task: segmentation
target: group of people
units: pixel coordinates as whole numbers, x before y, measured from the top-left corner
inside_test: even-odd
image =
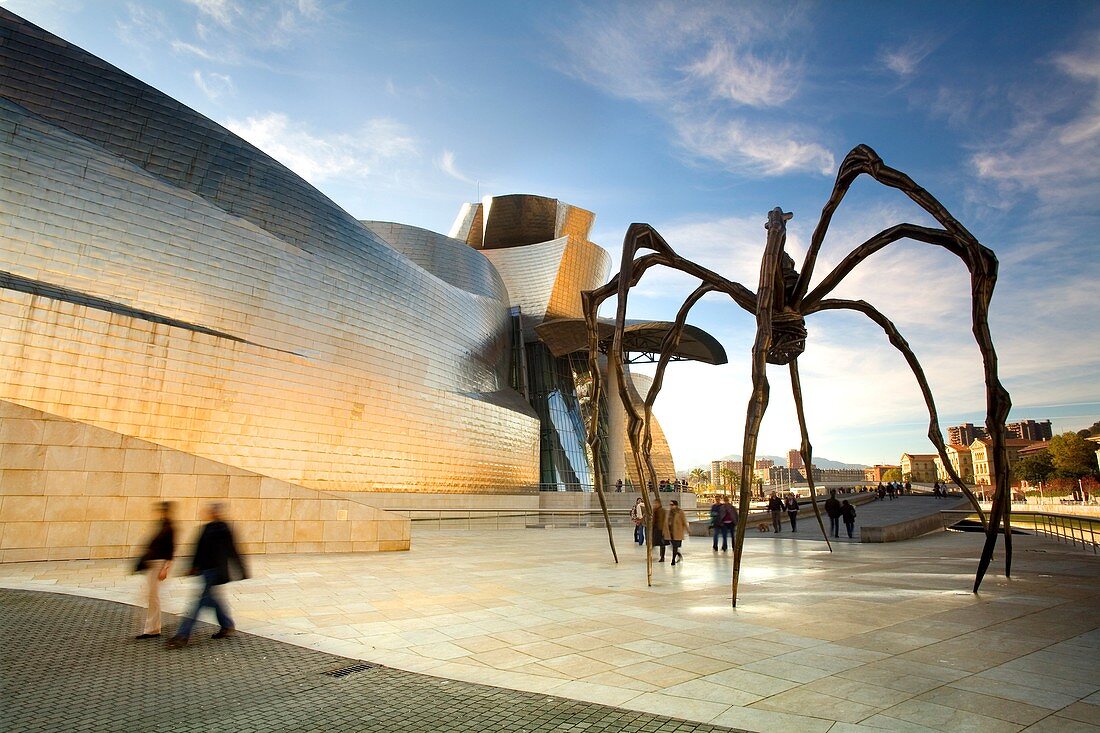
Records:
[[[905,493],[912,493],[912,483],[907,480],[904,484],[900,482],[890,481],[885,484],[879,483],[876,490],[879,499],[889,498],[891,501]]]
[[[779,533],[781,529],[782,514],[785,510],[789,518],[792,533],[797,531],[797,518],[799,511],[799,503],[795,494],[791,493],[784,499],[778,496],[777,492],[772,492],[768,502],[768,509],[771,515],[773,528],[774,532]]]
[[[680,549],[684,539],[688,532],[688,524],[686,516],[676,500],[671,500],[667,510],[663,507],[660,497],[655,498],[652,504],[652,517],[646,510],[643,499],[639,497],[631,510],[631,518],[635,526],[634,541],[641,545],[645,545],[647,527],[650,534],[653,547],[659,548],[659,562],[665,562],[667,546],[671,545],[672,549],[671,565],[675,565],[684,559]]]
[[[211,503],[205,510],[206,522],[197,540],[188,575],[201,576],[203,585],[191,614],[184,619],[166,646],[172,650],[186,646],[197,618],[203,607],[210,607],[214,612],[220,628],[212,637],[220,640],[234,633],[235,627],[224,601],[219,598],[218,587],[238,578],[247,578],[247,571],[236,546],[232,530],[222,517],[223,507],[218,503]],[[158,506],[159,522],[157,531],[136,563],[135,571],[146,573],[147,610],[143,630],[136,639],[160,638],[162,629],[160,594],[160,584],[167,579],[175,557],[176,544],[172,502],[161,502]],[[231,563],[236,572],[231,574]]]
[[[824,502],[824,509],[830,521],[830,530],[834,538],[839,538],[839,530],[840,521],[843,520],[846,528],[848,538],[853,538],[856,515],[856,509],[847,499],[841,500],[836,499],[836,489],[831,489],[829,498]]]

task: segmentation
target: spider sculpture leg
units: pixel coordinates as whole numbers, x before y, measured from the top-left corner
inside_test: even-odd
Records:
[[[935,446],[945,469],[954,483],[961,487],[985,525],[986,517],[977,499],[957,474],[946,453],[946,448],[938,422],[938,414],[932,392],[922,368],[915,355],[894,324],[879,311],[864,301],[855,301],[839,299],[826,299],[813,306],[807,313],[835,309],[845,309],[860,312],[866,315],[883,329],[891,343],[903,355],[912,371],[924,398],[929,414],[929,424],[928,437]]]
[[[812,458],[812,447],[810,442],[804,413],[800,380],[796,358],[789,362],[792,389],[801,436],[801,443],[800,452],[803,462],[807,468],[807,478],[813,509],[824,538],[830,551],[832,551],[831,544],[820,511],[816,496],[816,488],[813,481]]]
[[[986,388],[987,417],[986,424],[992,443],[991,455],[996,484],[989,520],[985,523],[986,539],[978,566],[974,590],[978,589],[991,560],[1002,522],[1005,528],[1005,550],[1006,576],[1011,572],[1011,534],[1007,529],[1010,522],[1010,497],[1008,485],[1008,459],[1004,427],[1011,404],[1009,396],[998,378],[997,359],[988,324],[989,307],[996,280],[998,264],[993,252],[979,243],[950,213],[942,204],[905,174],[887,166],[871,148],[861,145],[851,151],[841,164],[833,191],[823,210],[794,293],[795,308],[804,312],[812,310],[816,299],[823,297],[849,271],[871,253],[904,236],[898,231],[907,227],[913,231],[922,230],[922,234],[911,238],[943,246],[961,258],[970,272],[972,289],[972,329],[982,357]],[[905,225],[881,233],[854,250],[812,294],[805,296],[819,249],[833,213],[856,178],[865,173],[882,184],[901,191],[939,222],[944,229],[927,229]]]
[[[619,394],[628,416],[628,434],[637,473],[644,483],[646,474],[655,484],[656,476],[643,444],[651,445],[651,437],[642,438],[641,429],[649,420],[639,415],[625,384],[622,340],[625,327],[626,300],[629,289],[639,281],[646,270],[655,265],[664,265],[697,277],[711,285],[711,289],[726,293],[744,309],[754,313],[756,306],[756,295],[740,284],[730,281],[711,271],[678,256],[659,234],[650,225],[637,223],[630,226],[625,237],[620,271],[606,284],[595,290],[582,294],[582,301],[589,338],[589,361],[593,382],[593,409],[590,415],[588,442],[592,455],[599,456],[598,409],[602,387],[598,357],[600,345],[597,315],[600,304],[613,295],[618,295],[615,336],[608,354],[609,365],[615,369],[619,387]],[[683,327],[680,315],[686,320],[687,311],[705,291],[699,290],[681,310],[677,320],[678,325],[665,338],[678,341]],[[647,582],[652,585],[651,535],[647,532]],[[641,493],[648,515],[653,517],[647,489],[643,484]],[[602,475],[597,461],[597,491],[602,492]],[[639,249],[651,249],[655,252],[634,259]],[[604,516],[609,536],[612,532],[606,510]],[[611,539],[613,555],[617,554]],[[643,470],[643,461],[648,471]]]
[[[752,354],[752,392],[746,413],[746,423],[743,442],[739,511],[741,519],[735,531],[734,556],[731,584],[732,605],[736,607],[739,578],[749,506],[749,493],[760,427],[768,405],[770,388],[766,373],[767,357],[772,345],[773,312],[777,298],[781,307],[783,296],[780,262],[784,252],[786,230],[784,222],[791,217],[777,208],[769,212],[767,244],[762,259],[756,309],[757,331]]]

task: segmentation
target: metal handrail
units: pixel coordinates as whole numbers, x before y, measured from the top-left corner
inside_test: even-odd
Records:
[[[1071,515],[1043,512],[1013,511],[1010,517],[1011,527],[1054,538],[1065,544],[1079,545],[1083,549],[1091,549],[1096,554],[1100,554],[1100,519],[1084,515]],[[962,519],[977,518],[976,513],[966,510],[940,510],[946,530]]]
[[[463,508],[459,509],[409,508],[387,509],[386,511],[406,517],[412,522],[423,526],[433,522],[436,528],[461,528],[464,521],[466,530],[475,527],[482,529],[520,528],[532,526],[547,527],[554,526],[557,519],[565,520],[571,526],[594,523],[603,524],[602,510],[598,508],[588,509],[546,509],[540,508],[508,507],[502,508]],[[614,519],[629,518],[630,509],[608,509],[608,514]],[[582,517],[589,517],[584,522],[576,520]]]

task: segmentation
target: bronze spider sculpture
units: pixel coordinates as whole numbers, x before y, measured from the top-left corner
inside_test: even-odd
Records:
[[[748,517],[750,481],[761,423],[770,398],[766,364],[788,365],[801,436],[800,452],[805,465],[812,465],[812,451],[804,414],[797,361],[806,344],[805,316],[828,310],[850,310],[863,313],[882,328],[892,345],[904,356],[921,390],[929,413],[929,435],[952,481],[963,491],[980,517],[986,533],[973,588],[976,593],[990,563],[1002,525],[1005,538],[1005,574],[1011,575],[1010,499],[1004,425],[1012,402],[998,378],[997,357],[988,326],[989,307],[997,276],[998,262],[993,252],[978,242],[936,199],[905,174],[886,165],[870,147],[860,144],[843,159],[830,197],[815,229],[800,273],[785,250],[786,222],[793,216],[777,208],[770,212],[757,292],[677,255],[657,231],[647,224],[631,224],[625,236],[620,271],[599,289],[581,293],[589,340],[590,371],[593,376],[593,406],[588,441],[593,455],[599,455],[598,408],[602,387],[598,365],[600,346],[596,315],[601,304],[612,295],[617,295],[616,327],[607,357],[617,377],[620,396],[628,416],[627,432],[637,473],[655,485],[657,479],[650,455],[652,406],[661,387],[671,354],[680,341],[689,311],[707,292],[722,292],[756,318],[756,336],[752,352],[752,394],[748,405],[744,435],[739,509],[741,517]],[[991,509],[987,517],[948,459],[933,396],[922,368],[911,348],[892,322],[866,301],[826,297],[859,263],[890,244],[906,238],[944,248],[961,259],[970,271],[972,290],[972,329],[983,360],[986,389],[987,427],[992,443],[991,460],[995,484]],[[633,404],[624,375],[623,340],[629,291],[649,268],[659,264],[697,277],[701,283],[686,299],[664,341],[653,382],[644,400],[642,415]],[[851,251],[811,292],[809,286],[817,257],[833,215],[856,178],[863,174],[904,193],[942,225],[938,229],[903,222],[878,233]],[[746,521],[741,521],[736,530],[732,579],[732,603],[736,605]],[[601,463],[594,460],[596,488],[607,520]],[[809,486],[815,515],[828,543],[810,471]],[[647,538],[647,580],[652,583],[651,546]],[[640,492],[652,517],[649,492]],[[617,558],[609,522],[607,526],[613,555]],[[653,251],[637,257],[639,250]]]

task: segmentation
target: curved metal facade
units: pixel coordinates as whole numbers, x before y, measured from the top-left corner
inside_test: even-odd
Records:
[[[450,237],[403,224],[357,221],[281,164],[218,125],[112,66],[0,9],[0,399],[313,489],[343,492],[521,494],[545,488],[591,489],[592,461],[584,438],[590,381],[582,356],[553,357],[533,329],[545,320],[581,317],[580,293],[605,283],[611,263],[608,253],[587,239],[594,214],[546,197],[514,194],[464,206]]]
[[[0,296],[0,398],[314,488],[349,491],[516,493],[533,491],[538,481],[538,419],[507,381],[510,318],[500,278],[473,250],[456,257],[449,278],[404,256],[284,167],[212,122],[105,63],[0,9],[0,272],[5,273]]]

